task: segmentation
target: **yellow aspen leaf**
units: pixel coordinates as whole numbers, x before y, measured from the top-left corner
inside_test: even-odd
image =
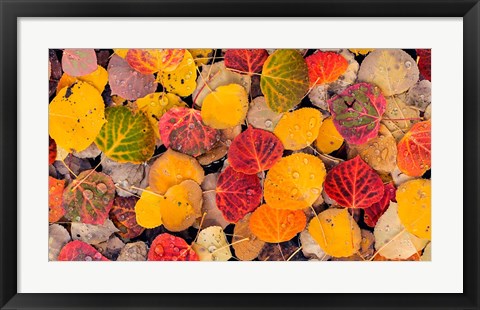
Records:
[[[162,225],[162,219],[160,205],[165,198],[161,195],[154,193],[150,187],[147,187],[142,193],[140,198],[137,202],[135,206],[136,222],[141,226],[148,229],[151,229]]]
[[[197,66],[204,65],[206,65],[210,60],[211,54],[212,56],[213,49],[188,49],[188,50],[191,54]]]
[[[249,106],[247,93],[243,87],[237,84],[231,84],[219,87],[205,97],[202,105],[201,114],[203,122],[208,126],[217,129],[224,129],[234,127],[240,124],[245,120]]]
[[[365,55],[373,51],[375,49],[349,49],[351,52],[358,56],[359,55]]]
[[[57,86],[57,94],[62,88],[73,85],[75,82],[80,81],[86,82],[93,86],[97,89],[100,94],[103,92],[108,81],[108,74],[106,70],[99,65],[95,71],[87,75],[81,76],[76,78],[71,76],[66,73],[63,73],[62,77],[61,77]]]
[[[149,175],[149,184],[152,190],[160,194],[165,194],[169,188],[180,183],[185,180],[192,180],[200,184],[201,184],[204,178],[204,171],[196,159],[190,156],[169,149],[157,159],[152,166]]]
[[[202,191],[199,185],[194,181],[190,180],[186,180],[178,185],[175,185],[168,189],[160,203],[160,211],[162,218],[162,222],[166,229],[173,232],[185,230],[193,224],[197,217],[201,216],[202,196]]]
[[[318,136],[316,140],[316,148],[321,152],[325,154],[329,154],[339,149],[342,145],[344,141],[343,137],[340,134],[336,128],[331,117],[324,120],[319,130]]]
[[[186,50],[183,59],[174,70],[170,71],[160,71],[157,77],[157,81],[161,83],[164,87],[166,91],[176,94],[182,97],[188,96],[192,94],[196,87],[196,79],[197,75],[195,63],[191,54],[188,50]]]
[[[272,208],[296,210],[306,208],[310,206],[317,200],[321,193],[323,184],[326,174],[324,163],[318,158],[312,155],[301,153],[297,153],[283,158],[274,165],[269,171],[265,180],[264,187],[264,197],[267,204]]]
[[[49,135],[56,141],[57,145],[69,152],[73,150],[79,152],[87,148],[94,140],[105,122],[104,113],[104,103],[102,97],[94,87],[87,83],[83,82],[78,82],[71,86],[63,88],[51,102],[49,106]]]
[[[276,209],[264,204],[255,210],[252,214],[250,220],[250,229],[254,235],[255,235],[261,240],[271,243],[278,243],[290,240],[305,228],[306,224],[306,218],[305,213],[301,210],[288,210]]]
[[[129,49],[113,49],[115,54],[121,57],[121,58],[125,58],[127,54]]]
[[[225,234],[220,226],[211,226],[200,231],[196,242],[192,246],[195,251],[198,255],[201,261],[228,261],[232,256],[230,248]]]
[[[282,142],[286,150],[300,150],[312,144],[318,136],[320,127],[322,123],[322,116],[321,112],[313,108],[301,108],[301,109],[291,112],[284,113],[273,132]]]
[[[431,240],[431,181],[426,179],[417,179],[415,180],[407,181],[398,187],[396,194],[396,199],[398,203],[398,215],[402,224],[404,225],[406,230],[416,236],[423,239]]]
[[[143,112],[148,118],[151,124],[157,138],[160,138],[160,134],[158,128],[158,124],[159,120],[164,113],[170,109],[174,107],[187,107],[185,103],[177,95],[169,93],[157,92],[145,96],[145,97],[137,99],[135,103],[135,108]]]
[[[361,240],[361,230],[357,224],[348,212],[346,208],[340,209],[328,209],[322,212],[312,219],[309,224],[308,231],[317,243],[318,243],[325,253],[334,257],[347,257],[356,253],[360,250]]]
[[[374,229],[375,243],[375,248],[378,254],[389,260],[404,260],[408,259],[424,248],[429,241],[417,237],[406,230],[399,217],[397,203],[391,202],[388,208],[382,216],[378,220]]]

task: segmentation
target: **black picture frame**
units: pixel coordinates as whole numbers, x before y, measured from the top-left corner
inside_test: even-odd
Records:
[[[118,1],[96,0],[0,0],[1,26],[1,53],[0,64],[1,72],[0,95],[1,118],[0,135],[1,150],[0,159],[0,200],[0,309],[162,309],[213,309],[217,308],[256,309],[264,308],[281,309],[312,308],[327,309],[479,309],[479,211],[479,148],[480,116],[479,111],[480,7],[478,0],[395,0],[391,1],[383,0],[238,0],[232,1],[210,0],[123,0]],[[17,17],[131,17],[192,17],[196,16],[215,17],[313,17],[317,16],[336,17],[463,17],[464,105],[464,182],[463,195],[464,227],[463,234],[464,246],[463,264],[464,294],[320,294],[250,294],[243,296],[232,294],[203,295],[187,294],[24,294],[17,293],[17,151],[17,29]]]

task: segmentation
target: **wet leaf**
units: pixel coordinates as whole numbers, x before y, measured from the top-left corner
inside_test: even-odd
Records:
[[[337,53],[329,51],[324,52],[322,51],[318,51],[312,55],[308,56],[305,60],[308,67],[308,71],[310,83],[310,87],[317,85],[325,84],[333,82],[337,80],[346,70],[348,66],[347,60],[341,55]]]
[[[150,94],[142,98],[137,99],[134,105],[134,110],[143,112],[147,116],[154,131],[156,137],[160,138],[159,126],[158,124],[161,117],[169,110],[174,107],[188,107],[179,97],[174,94],[168,93],[158,92],[156,93]]]
[[[171,187],[180,183],[185,180],[192,180],[200,184],[201,184],[204,178],[204,171],[197,161],[193,158],[187,155],[169,149],[157,159],[152,166],[149,175],[149,184],[153,191],[163,195]]]
[[[146,261],[147,259],[147,252],[148,254],[147,246],[144,242],[140,241],[136,241],[138,242],[131,243],[127,243],[122,249],[117,259],[117,261]]]
[[[261,72],[264,63],[269,55],[267,51],[263,49],[228,49],[225,53],[224,57],[225,63],[226,68],[233,69],[245,74],[252,75],[252,73],[257,73]]]
[[[428,241],[420,239],[409,233],[401,223],[398,213],[398,208],[397,203],[391,202],[389,207],[384,214],[380,217],[374,230],[375,242],[375,248],[379,254],[388,259],[406,259],[415,254],[420,250],[424,248]]]
[[[201,216],[202,197],[202,191],[197,183],[191,180],[186,180],[178,185],[175,185],[168,189],[164,196],[160,201],[160,212],[163,224],[169,231],[175,232],[184,230],[191,226],[197,218]]]
[[[115,161],[108,158],[103,154],[101,160],[102,172],[110,176],[114,183],[118,185],[116,189],[118,196],[125,197],[129,197],[136,194],[141,195],[141,189],[146,187],[148,183],[149,166],[143,164],[121,163]]]
[[[107,70],[108,71],[109,83],[112,95],[118,95],[127,100],[135,100],[144,97],[148,94],[155,92],[157,85],[154,75],[152,74],[145,75],[138,72],[128,65],[127,61],[117,55],[113,55],[110,60]]]
[[[188,96],[192,94],[196,87],[196,79],[197,75],[195,63],[192,56],[188,50],[184,50],[183,58],[176,68],[172,70],[172,65],[167,72],[167,70],[163,71],[158,74],[157,79],[164,87],[167,92],[173,93],[178,95],[184,97]]]
[[[150,74],[162,71],[170,72],[176,69],[184,58],[185,50],[183,49],[129,49],[125,57],[126,60],[131,67],[143,74]]]
[[[201,115],[203,121],[206,125],[216,129],[224,129],[233,127],[241,124],[245,120],[249,106],[247,94],[244,88],[237,84],[230,84],[225,86],[220,86],[215,90],[206,96],[202,104]]]
[[[66,244],[62,249],[59,254],[58,259],[60,261],[110,261],[100,253],[92,246],[84,242],[78,240],[74,240]]]
[[[422,176],[431,166],[431,121],[430,120],[422,122],[413,125],[409,132],[399,141],[397,148],[398,148],[397,163],[400,170],[404,173],[410,176]]]
[[[75,78],[70,76],[66,73],[63,74],[57,86],[57,94],[63,87],[68,87],[72,85],[78,81],[82,81],[88,83],[97,89],[100,94],[103,92],[108,81],[108,74],[106,70],[101,66],[97,66],[97,69],[93,72],[87,75],[81,76]]]
[[[142,113],[135,113],[127,107],[119,106],[106,109],[106,122],[95,141],[99,149],[108,157],[118,162],[127,162],[139,164],[151,158],[154,152],[155,144],[155,138],[153,130],[146,115]]]
[[[248,123],[254,127],[259,129],[263,129],[269,131],[273,131],[277,124],[280,120],[283,114],[272,111],[266,104],[264,96],[260,96],[251,101],[249,109],[247,113],[247,119]]]
[[[56,261],[61,250],[64,246],[66,244],[71,240],[70,236],[67,230],[62,226],[58,224],[53,224],[49,226],[49,231],[48,252],[49,250],[48,257],[48,261]]]
[[[272,133],[259,129],[255,129],[250,126],[242,133],[234,139],[229,149],[228,154],[229,163],[234,170],[247,174],[255,174],[271,168],[283,155],[283,146],[280,140]]]
[[[431,181],[426,179],[418,179],[406,182],[399,186],[396,194],[396,198],[398,203],[398,215],[401,222],[407,231],[420,238],[424,239],[431,240]]]
[[[140,199],[136,202],[135,207],[136,222],[140,226],[144,228],[150,229],[155,228],[163,224],[160,205],[163,202],[164,198],[163,196],[152,191],[150,187],[147,187],[141,195]]]
[[[404,135],[412,126],[412,125],[420,120],[419,114],[419,110],[413,107],[409,106],[399,97],[394,96],[387,99],[387,104],[385,113],[383,116],[382,122],[390,131],[398,142]]]
[[[383,191],[383,196],[380,200],[364,210],[364,222],[370,227],[375,227],[378,220],[383,214],[389,206],[391,201],[396,202],[396,189],[393,183],[384,184]]]
[[[380,88],[384,96],[390,96],[402,93],[406,91],[418,81],[419,75],[419,71],[416,63],[414,59],[404,51],[399,49],[375,49],[374,51],[368,54],[362,62],[358,75],[358,80],[364,82],[372,83]]]
[[[377,136],[382,115],[385,111],[386,105],[385,99],[377,87],[366,83],[359,83],[348,87],[345,91],[329,100],[328,102],[335,126],[339,132],[345,139],[348,143],[355,144],[362,144]]]
[[[104,103],[102,98],[96,89],[88,83],[83,82],[79,82],[69,87],[63,88],[50,103],[49,108],[49,135],[54,139],[58,146],[68,151],[81,151],[87,148],[94,140],[105,122],[104,115]]]
[[[263,66],[261,81],[261,88],[268,106],[275,112],[285,112],[291,109],[299,103],[307,93],[309,87],[308,70],[306,63],[301,54],[294,50],[288,49],[277,50],[268,57]]]
[[[110,219],[107,219],[103,224],[97,225],[88,224],[80,223],[75,223],[75,222],[71,224],[71,232],[73,240],[79,240],[89,244],[98,244],[102,242],[107,241],[112,234],[118,231],[118,230]]]
[[[59,180],[49,176],[49,221],[50,223],[59,221],[65,214],[66,212],[62,204],[63,200],[63,192],[65,185],[65,180]]]
[[[184,239],[171,235],[167,233],[164,233],[157,236],[152,243],[148,253],[148,261],[198,261],[199,259],[196,253],[187,244]]]
[[[200,112],[196,110],[187,108],[172,108],[161,117],[159,124],[160,135],[165,146],[177,151],[196,157],[210,150],[220,138],[220,134],[217,130],[203,124]]]
[[[248,213],[256,209],[260,205],[262,194],[262,188],[259,180],[256,175],[248,175],[240,172],[236,172],[233,168],[229,166],[221,173],[218,179],[216,191],[216,202],[217,206],[222,213],[225,219],[230,222],[235,223],[244,217]]]
[[[318,198],[322,192],[322,188],[326,173],[324,164],[321,160],[314,156],[302,153],[297,153],[289,156],[284,157],[270,169],[265,180],[264,187],[264,198],[267,204],[271,207],[279,209],[287,209],[294,210],[307,208],[313,204]]]
[[[321,152],[325,154],[329,154],[339,149],[343,144],[344,140],[336,128],[331,117],[327,117],[322,123],[319,130],[319,133],[316,139],[316,148]]]
[[[63,195],[63,205],[66,211],[65,217],[73,222],[79,222],[87,224],[103,224],[107,217],[112,206],[115,193],[115,187],[113,182],[109,176],[102,173],[91,170],[87,170],[79,174],[77,178],[70,183],[65,189]]]
[[[266,242],[273,243],[278,243],[290,240],[305,228],[306,224],[306,218],[305,213],[301,210],[288,210],[276,209],[264,204],[255,210],[250,217],[250,229],[254,235],[255,235],[260,239]]]
[[[235,251],[235,256],[243,261],[249,261],[253,260],[257,257],[264,246],[265,242],[256,237],[252,232],[249,227],[251,214],[247,214],[244,218],[240,220],[235,224],[234,233],[232,240],[232,245]]]
[[[215,226],[211,226],[200,231],[198,238],[196,242],[193,246],[194,250],[199,252],[197,252],[199,256],[202,261],[206,260],[221,261],[228,261],[232,257],[231,250],[224,232],[221,227]]]
[[[425,110],[431,103],[431,82],[427,80],[420,81],[409,89],[406,95],[405,102],[409,105],[417,108],[421,111],[425,111]]]
[[[134,197],[119,197],[115,197],[113,205],[110,212],[110,217],[115,225],[120,230],[116,233],[120,236],[125,239],[132,239],[137,237],[143,233],[144,228],[139,225],[136,220],[135,208],[138,198]]]
[[[322,115],[317,109],[311,108],[302,108],[295,111],[284,113],[273,132],[282,142],[286,150],[299,150],[308,146],[317,138],[322,121]]]
[[[107,241],[97,244],[93,246],[103,255],[107,258],[111,260],[116,260],[125,244],[126,243],[123,243],[121,239],[116,236],[111,236]]]
[[[311,235],[324,251],[325,253],[334,257],[347,257],[353,255],[360,249],[361,237],[361,231],[357,224],[352,218],[346,209],[329,209],[322,212],[312,219],[309,224],[308,230]]]
[[[82,76],[89,74],[93,72],[97,69],[97,58],[94,49],[66,49],[63,51],[62,62],[62,67],[63,71],[73,77]]]
[[[203,64],[201,73],[197,80],[197,86],[192,95],[194,105],[202,107],[204,98],[219,87],[234,84],[242,85],[247,93],[250,93],[251,81],[249,76],[237,73],[227,70],[223,61],[221,62],[217,62],[209,66]]]
[[[341,163],[328,172],[325,181],[325,191],[327,195],[341,206],[347,208],[367,208],[380,200],[383,196],[383,183],[381,179],[372,168],[365,163],[359,156],[352,159]]]

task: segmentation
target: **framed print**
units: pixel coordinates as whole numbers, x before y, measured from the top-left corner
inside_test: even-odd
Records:
[[[55,1],[2,1],[2,70],[1,244],[1,309],[100,308],[281,308],[478,309],[478,169],[479,1],[359,2],[310,1],[211,2]]]

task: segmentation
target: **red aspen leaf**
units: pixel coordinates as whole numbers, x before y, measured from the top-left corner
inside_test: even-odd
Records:
[[[228,159],[230,164],[234,170],[247,174],[255,174],[262,171],[270,169],[282,156],[284,150],[282,142],[272,133],[261,129],[256,129],[250,126],[243,132],[234,139],[228,152]]]
[[[97,58],[94,49],[66,49],[63,51],[62,62],[62,68],[64,72],[73,77],[81,76],[89,74],[93,72],[97,69]]]
[[[307,63],[310,82],[310,87],[334,82],[347,70],[348,65],[348,61],[341,55],[337,53],[329,51],[325,52],[319,51],[314,54],[305,58],[306,63]]]
[[[110,217],[115,225],[119,230],[118,235],[125,239],[131,239],[139,236],[145,229],[139,225],[136,220],[135,205],[138,200],[139,199],[133,196],[129,197],[123,197],[117,196],[114,200],[112,208],[110,211]]]
[[[151,74],[160,71],[170,71],[175,70],[183,59],[185,53],[185,49],[129,49],[125,58],[130,66],[142,74]]]
[[[164,233],[157,236],[153,241],[151,245],[150,249],[148,253],[148,261],[198,261],[199,259],[197,254],[191,248],[184,239],[171,235],[167,233]]]
[[[53,140],[50,136],[49,139],[49,165],[54,163],[56,159],[57,155],[57,148],[55,140]]]
[[[212,149],[215,144],[220,138],[220,132],[217,130],[203,124],[200,111],[193,109],[180,107],[178,108],[173,108],[166,112],[161,118],[159,122],[159,129],[162,140],[165,146],[182,153],[195,157],[207,152],[208,150]]]
[[[113,55],[111,58],[107,68],[109,84],[113,95],[118,95],[127,100],[135,100],[144,97],[150,93],[154,93],[157,88],[157,84],[155,81],[155,76],[151,74],[146,75],[139,72],[130,67],[127,61],[117,55]]]
[[[421,75],[426,79],[430,81],[431,81],[431,49],[416,49],[417,56],[419,57],[418,62],[418,67]]]
[[[64,246],[60,252],[58,257],[58,261],[110,261],[105,257],[92,246],[82,241],[76,240],[68,243]]]
[[[62,205],[62,198],[63,192],[65,185],[65,180],[59,180],[49,176],[49,223],[56,222],[62,218],[65,214],[65,210]]]
[[[378,220],[383,214],[387,209],[390,204],[390,200],[396,202],[395,198],[396,190],[395,186],[394,186],[393,182],[389,182],[391,183],[384,184],[384,189],[383,196],[380,200],[364,210],[364,220],[366,224],[370,227],[374,228]]]
[[[334,124],[338,131],[348,143],[355,144],[362,144],[377,136],[380,124],[381,118],[386,108],[386,101],[378,88],[368,83],[359,83],[351,86],[341,93],[328,100],[329,108],[333,118]]]
[[[87,224],[103,224],[108,216],[110,210],[113,204],[113,200],[115,195],[115,186],[110,176],[103,173],[90,170],[86,170],[79,174],[77,178],[70,183],[65,189],[63,195],[63,205],[66,211],[65,217],[73,222],[81,222]]]
[[[431,166],[431,120],[415,123],[410,130],[404,136],[399,142],[397,147],[398,151],[397,156],[397,164],[400,170],[407,175],[415,177],[422,176]]]
[[[261,72],[264,63],[269,56],[268,52],[264,49],[230,49],[225,52],[224,58],[226,67],[234,70],[241,71],[240,73],[244,73],[250,75]]]
[[[219,176],[216,189],[216,202],[217,206],[223,214],[224,218],[229,222],[236,223],[248,213],[256,209],[260,204],[262,196],[262,189],[260,181],[256,175],[249,175],[235,171],[230,165]]]
[[[300,232],[305,229],[306,223],[306,218],[305,213],[301,210],[289,210],[272,208],[264,204],[255,210],[250,217],[250,229],[254,235],[255,235],[260,239],[266,242],[273,243],[278,243],[290,240]]]
[[[380,200],[383,196],[383,182],[376,172],[362,160],[360,156],[356,156],[355,158],[341,163],[328,172],[324,185],[326,194],[332,199],[336,201],[340,206],[348,208],[367,208]]]

